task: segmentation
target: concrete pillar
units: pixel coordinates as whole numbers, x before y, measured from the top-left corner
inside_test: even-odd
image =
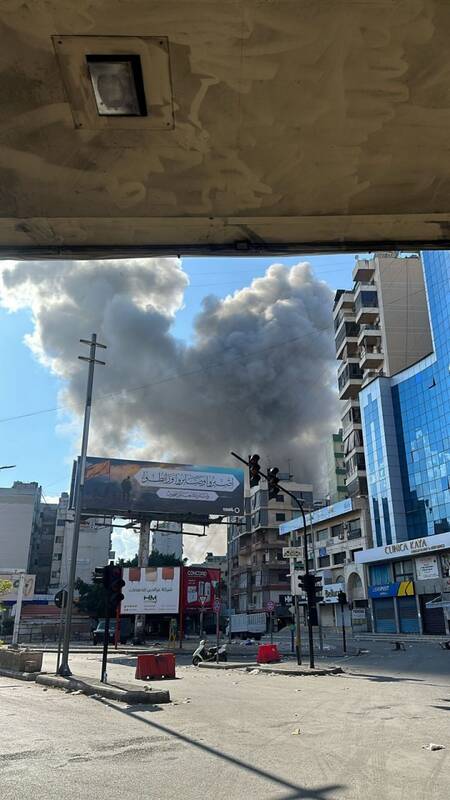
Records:
[[[138,553],[138,566],[142,568],[148,565],[149,552],[150,520],[142,521],[141,520],[140,527]],[[137,614],[135,617],[135,625],[134,634],[135,640],[141,640],[144,638],[145,626],[145,615]]]

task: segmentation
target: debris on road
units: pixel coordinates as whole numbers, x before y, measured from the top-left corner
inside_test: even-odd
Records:
[[[254,675],[259,674],[260,670],[256,668],[249,671],[250,676],[251,675]]]
[[[301,733],[301,732],[300,728],[297,728],[293,730],[291,735],[300,735]]]
[[[430,751],[435,751],[439,750],[446,749],[444,745],[433,743],[429,743],[431,744],[422,747],[422,749],[424,749]]]

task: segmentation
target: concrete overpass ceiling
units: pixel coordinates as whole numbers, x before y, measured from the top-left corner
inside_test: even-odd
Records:
[[[440,247],[449,245],[450,215],[450,4],[445,0],[313,0],[83,0],[6,0],[1,5],[0,254],[4,257],[110,256],[167,252],[193,253],[304,252],[420,246]],[[147,114],[140,116],[98,116],[86,54],[137,56],[142,72]]]

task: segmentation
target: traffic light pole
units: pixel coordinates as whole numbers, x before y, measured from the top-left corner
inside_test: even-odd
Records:
[[[299,499],[294,494],[284,487],[279,484],[279,489],[285,494],[291,497],[298,507],[302,515],[304,534],[304,549],[305,571],[305,575],[309,575],[308,557],[307,530],[306,521],[303,505]],[[308,629],[309,651],[309,656],[310,668],[313,669],[315,665],[314,656],[313,634],[311,616],[311,604],[308,596]],[[231,450],[231,454],[240,461],[250,467],[250,459],[247,461]],[[268,475],[259,470],[259,475],[267,480],[268,479]]]
[[[107,591],[105,594],[105,619],[104,638],[102,659],[101,676],[101,683],[107,683],[107,662],[109,639],[110,615],[110,610],[109,597]]]
[[[90,348],[89,357],[79,356],[78,359],[89,362],[84,418],[79,470],[76,483],[75,496],[74,523],[70,567],[67,591],[67,602],[61,664],[58,671],[61,676],[68,677],[72,674],[68,663],[70,642],[73,602],[75,583],[77,558],[81,519],[81,515],[85,476],[85,469],[88,443],[94,373],[95,364],[105,365],[105,362],[96,359],[96,347],[105,349],[106,345],[98,343],[96,334],[92,333],[91,340],[79,340],[84,344],[88,344]]]

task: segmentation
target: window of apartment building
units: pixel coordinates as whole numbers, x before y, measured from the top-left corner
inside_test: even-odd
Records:
[[[319,557],[319,568],[331,566],[330,565],[330,556],[328,555],[324,556]]]
[[[355,519],[357,520],[352,520],[347,523],[348,537],[349,539],[353,539],[361,537],[361,519]]]
[[[284,495],[277,495],[275,499],[276,499],[277,502],[284,502],[285,499]]]
[[[340,565],[345,563],[346,557],[346,551],[342,551],[337,553],[333,554],[333,565]]]
[[[391,579],[390,573],[389,564],[383,564],[379,565],[371,565],[369,568],[369,577],[370,585],[379,585],[389,583]]]
[[[308,558],[308,568],[309,570],[313,570],[314,568],[314,559],[312,558]]]
[[[326,541],[329,537],[328,529],[322,529],[316,532],[316,540],[317,542]]]
[[[279,522],[285,521],[286,517],[286,514],[283,512],[279,512],[275,514],[276,520],[277,521],[281,521]]]
[[[52,571],[51,573],[51,577],[54,578],[58,578],[59,576],[59,571]]]
[[[59,554],[55,554],[54,557],[55,560],[60,561],[62,560],[62,555],[60,552]]]
[[[277,550],[276,553],[276,559],[279,560],[284,560],[283,555],[283,554],[282,550]]]
[[[362,548],[357,548],[351,551],[351,555],[352,561],[355,561],[355,553],[360,552],[364,549]]]
[[[413,577],[413,565],[412,560],[403,560],[394,562],[393,561],[394,573],[394,577],[395,581],[411,580]]]
[[[334,538],[338,538],[343,539],[344,537],[344,525],[345,524],[341,523],[340,524],[332,526],[331,529],[331,536]]]
[[[59,527],[63,527],[65,524],[65,520],[59,519],[56,524],[58,528]]]
[[[62,536],[55,536],[55,543],[62,543],[64,541],[64,537]]]

